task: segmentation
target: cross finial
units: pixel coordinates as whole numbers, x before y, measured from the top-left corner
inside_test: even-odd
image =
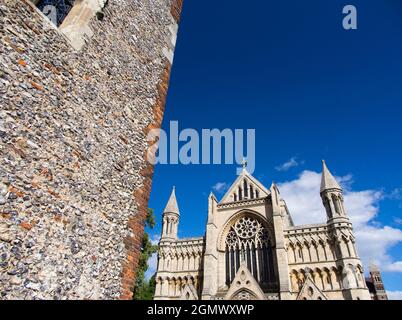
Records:
[[[242,165],[244,170],[245,168],[246,170],[247,165],[247,161],[246,158],[243,158]]]

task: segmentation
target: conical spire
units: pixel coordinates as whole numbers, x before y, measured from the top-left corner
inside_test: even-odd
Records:
[[[175,187],[173,187],[173,189],[167,204],[165,208],[164,213],[174,213],[179,214],[179,210],[176,198],[175,191]]]
[[[335,189],[342,190],[342,189],[327,167],[325,161],[326,160],[322,160],[323,166],[322,175],[320,192],[322,192],[329,189]]]

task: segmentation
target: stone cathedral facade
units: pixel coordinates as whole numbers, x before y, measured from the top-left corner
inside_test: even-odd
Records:
[[[177,235],[180,215],[174,189],[163,213],[163,228],[159,246],[156,282],[155,299],[168,300],[324,300],[337,299],[370,300],[370,295],[365,280],[361,261],[356,250],[353,229],[344,204],[342,189],[323,162],[323,168],[320,192],[327,217],[327,222],[323,224],[295,225],[286,204],[275,183],[268,189],[244,169],[220,201],[211,193],[208,199],[208,213],[205,237],[179,239]]]

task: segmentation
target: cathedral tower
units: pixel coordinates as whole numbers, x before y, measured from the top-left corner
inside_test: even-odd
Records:
[[[342,189],[331,173],[328,169],[326,164],[323,159],[323,168],[321,182],[320,194],[327,214],[327,218],[328,222],[335,221],[343,220],[347,220],[344,204],[343,192]]]
[[[370,290],[373,296],[373,300],[388,300],[387,294],[385,290],[380,270],[376,265],[372,264],[369,268],[369,272],[370,276],[368,280],[372,290]]]
[[[341,187],[329,170],[324,160],[322,160],[323,166],[321,182],[320,193],[327,215],[327,220],[328,232],[333,253],[336,263],[341,268],[341,286],[345,299],[361,300],[359,299],[369,300],[370,298],[364,278],[363,270],[355,246],[355,238],[353,232],[353,226],[349,218],[345,209],[344,202],[343,191]]]
[[[179,210],[176,198],[175,191],[175,186],[173,189],[167,204],[164,210],[163,215],[163,222],[161,240],[171,239],[177,239],[177,235],[179,218]]]

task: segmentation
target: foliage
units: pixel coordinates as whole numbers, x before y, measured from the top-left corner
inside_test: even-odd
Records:
[[[148,208],[146,220],[146,226],[147,226],[152,229],[154,228],[155,224],[155,218],[153,209],[149,208]]]
[[[134,288],[133,296],[134,300],[152,300],[153,298],[155,287],[155,275],[153,275],[148,282],[145,278],[145,274],[148,269],[148,260],[153,254],[157,252],[157,245],[153,245],[149,238],[148,233],[144,231],[144,234],[142,239],[141,250],[137,271],[136,276],[136,280]],[[152,209],[148,209],[145,225],[151,229],[155,226],[155,220],[154,213]]]

